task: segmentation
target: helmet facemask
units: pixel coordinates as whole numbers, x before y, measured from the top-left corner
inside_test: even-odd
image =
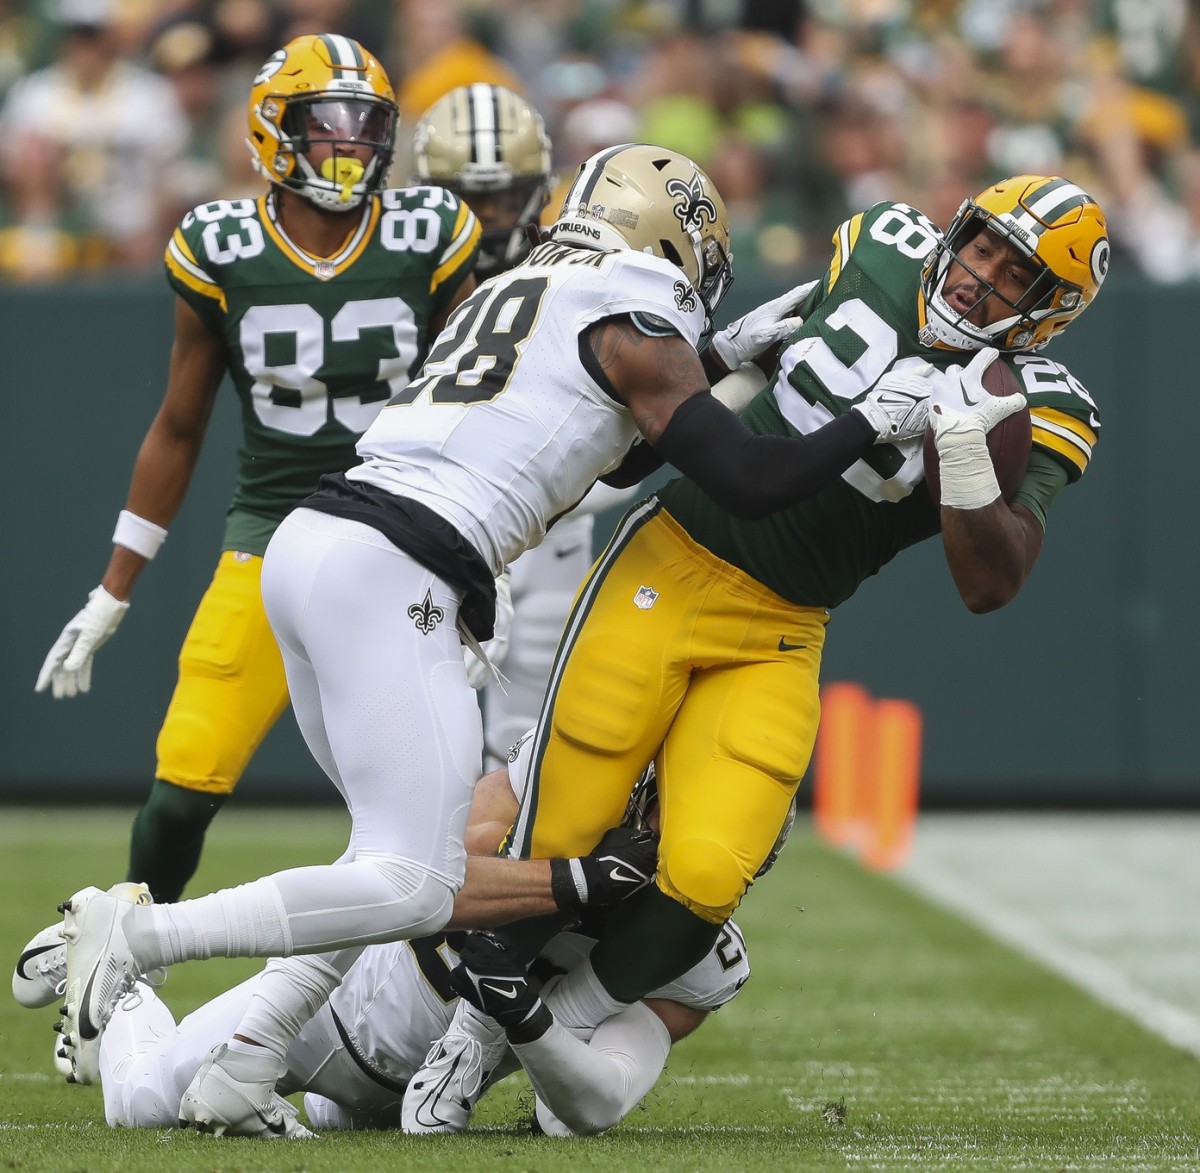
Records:
[[[961,205],[944,238],[940,238],[923,263],[921,283],[927,315],[920,334],[925,345],[943,344],[959,350],[976,350],[988,346],[1016,353],[1037,351],[1084,310],[1097,293],[1107,272],[1110,251],[1104,213],[1083,189],[1063,178],[1027,175],[1001,181]],[[1015,301],[1003,296],[977,274],[966,256],[972,243],[985,229],[1021,257],[1031,272],[1031,282]],[[952,307],[946,296],[946,283],[957,265],[983,289],[980,296],[970,308]],[[987,298],[996,298],[1010,313],[984,327],[968,318]]]
[[[482,281],[519,263],[531,250],[528,227],[536,224],[550,196],[550,181],[540,176],[515,178],[506,164],[484,165],[490,175],[481,174],[483,167],[466,168],[453,180],[445,180],[442,184],[475,211],[482,225],[485,221],[484,210],[491,206],[487,219],[495,216],[503,226],[483,229],[480,241],[480,249],[474,272]]]
[[[281,138],[277,152],[277,168],[290,157],[294,161],[290,175],[275,180],[326,211],[351,211],[367,196],[380,189],[385,181],[393,152],[397,113],[392,105],[374,98],[334,96],[327,93],[288,99],[280,122]],[[318,163],[309,157],[316,147],[323,155],[326,145],[330,153]],[[360,156],[365,145],[371,151],[365,163]]]

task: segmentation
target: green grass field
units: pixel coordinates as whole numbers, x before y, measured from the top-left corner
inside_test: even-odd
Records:
[[[31,1171],[453,1169],[552,1170],[569,1163],[578,1169],[743,1170],[1200,1170],[1200,1064],[884,877],[874,876],[798,831],[776,870],[749,896],[738,919],[749,942],[754,976],[738,998],[674,1051],[667,1073],[643,1106],[610,1135],[586,1141],[553,1141],[528,1135],[529,1092],[515,1080],[488,1096],[466,1136],[437,1138],[332,1133],[310,1144],[223,1140],[182,1132],[114,1132],[105,1128],[99,1089],[69,1087],[52,1075],[49,1063],[52,1011],[25,1012],[6,993],[0,1000],[0,1169]],[[7,968],[28,936],[53,918],[55,903],[85,883],[107,884],[121,878],[130,812],[73,812],[66,840],[54,812],[8,808],[0,818],[0,880],[10,897],[0,908],[0,943]],[[344,845],[345,818],[323,810],[282,815],[234,809],[217,821],[194,892],[239,882],[284,865],[331,859]],[[163,994],[178,1016],[257,967],[255,962],[209,961],[176,968]]]

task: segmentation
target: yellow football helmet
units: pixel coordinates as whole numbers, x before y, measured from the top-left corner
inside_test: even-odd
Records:
[[[397,107],[392,86],[381,64],[353,39],[333,34],[301,36],[273,54],[260,69],[252,85],[249,101],[250,148],[255,167],[272,182],[296,192],[326,211],[350,211],[384,184],[392,158],[396,131]],[[316,143],[331,144],[331,155],[314,164],[309,155]],[[360,156],[364,147],[370,151],[365,160]]]
[[[733,280],[728,217],[723,200],[707,175],[689,159],[673,150],[642,144],[626,144],[600,151],[584,162],[565,197],[561,214],[549,230],[552,240],[598,250],[629,249],[661,256],[679,268],[696,290],[711,319]]]
[[[921,276],[928,317],[920,335],[925,344],[942,343],[957,349],[976,350],[989,345],[1010,353],[1039,350],[1084,310],[1096,296],[1109,268],[1110,250],[1105,215],[1089,194],[1072,182],[1059,177],[1021,175],[995,184],[961,205],[945,235],[927,257]],[[1006,302],[1013,313],[985,328],[976,325],[947,303],[941,293],[952,260],[970,269],[958,254],[985,227],[1005,239],[1032,262],[1039,272],[1018,303]],[[991,296],[1001,297],[986,281]]]
[[[458,87],[438,100],[420,119],[414,133],[414,170],[418,180],[443,186],[459,195],[478,215],[484,228],[475,272],[482,279],[518,264],[531,248],[525,227],[536,223],[550,196],[554,180],[551,163],[551,146],[542,118],[528,102],[504,87],[482,83]]]

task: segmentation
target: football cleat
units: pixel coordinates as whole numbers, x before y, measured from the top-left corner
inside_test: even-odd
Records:
[[[25,946],[14,969],[12,980],[12,990],[15,1000],[24,1007],[34,1009],[52,1004],[56,998],[61,998],[65,990],[66,978],[66,942],[63,936],[63,924],[61,919],[37,933]],[[139,904],[149,904],[153,900],[146,885],[123,882],[109,889],[109,894]],[[99,894],[99,889],[90,888],[82,890],[89,896]],[[162,984],[152,980],[152,984]]]
[[[466,1129],[474,1108],[488,1085],[488,1080],[509,1049],[503,1031],[497,1024],[481,1017],[466,1001],[460,1001],[446,1034],[433,1044],[422,1066],[409,1081],[402,1105],[402,1130],[408,1134],[459,1133]]]
[[[74,1083],[91,1084],[98,1078],[100,1042],[103,1032],[121,998],[133,991],[134,983],[143,975],[126,939],[123,923],[141,898],[129,894],[145,886],[124,884],[105,894],[93,888],[81,889],[60,907],[64,914],[62,933],[65,939],[66,978],[62,1042],[69,1053]]]
[[[258,1137],[265,1139],[311,1139],[316,1135],[299,1122],[297,1109],[274,1090],[281,1063],[266,1050],[261,1058],[228,1051],[227,1044],[222,1043],[213,1048],[181,1098],[178,1124],[218,1136]]]

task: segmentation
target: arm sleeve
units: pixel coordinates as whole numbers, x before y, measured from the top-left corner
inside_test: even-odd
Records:
[[[877,435],[859,412],[847,412],[809,435],[769,436],[755,434],[734,414],[707,392],[687,398],[675,411],[654,447],[659,454],[706,492],[718,505],[740,518],[757,519],[811,495],[825,487],[873,447]]]
[[[649,1093],[665,1066],[670,1049],[669,1033],[660,1019],[642,1003],[636,1003],[600,1025],[588,1042],[578,1039],[557,1022],[536,1041],[511,1046],[527,1074],[538,1099],[537,1118],[544,1132],[556,1136],[594,1135],[613,1127]]]
[[[634,487],[664,464],[664,458],[647,443],[639,442],[632,447],[620,465],[600,478],[600,483],[614,489],[625,489]]]

